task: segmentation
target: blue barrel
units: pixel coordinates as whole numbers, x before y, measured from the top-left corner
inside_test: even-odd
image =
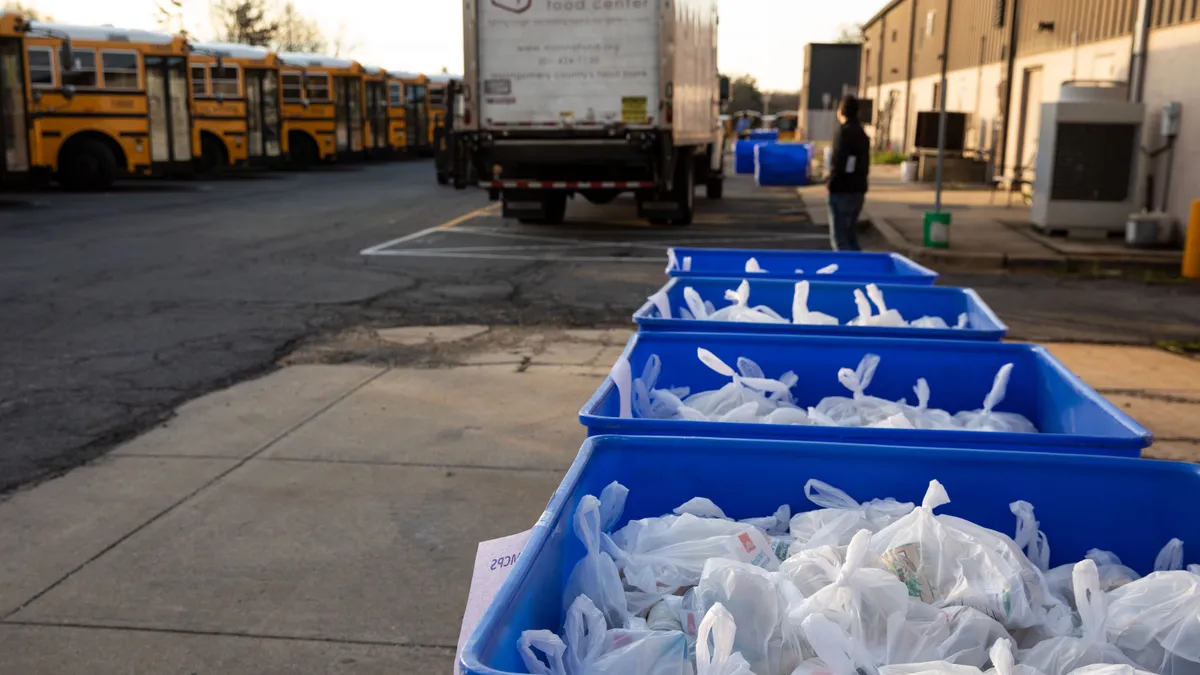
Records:
[[[735,173],[741,175],[753,175],[755,172],[755,147],[767,144],[768,141],[739,140],[734,144],[735,166]]]
[[[809,171],[812,149],[811,144],[772,144],[755,147],[755,175],[757,185],[765,187],[797,187],[807,185],[809,181]]]
[[[673,248],[675,265],[666,270],[671,277],[729,277],[746,278],[746,262],[753,257],[766,272],[755,274],[755,278],[776,279],[865,282],[897,284],[932,285],[938,277],[937,273],[896,253],[833,252],[829,251]],[[838,265],[838,270],[831,275],[817,275],[817,271],[834,264]],[[685,259],[690,259],[688,269],[683,269]]]
[[[757,129],[755,130],[750,130],[748,138],[752,141],[760,141],[777,142],[779,138],[779,131],[776,129]]]
[[[633,316],[642,331],[773,334],[778,335],[840,335],[850,337],[872,337],[998,341],[1005,337],[1008,328],[985,302],[971,289],[880,284],[887,306],[898,311],[909,322],[924,316],[940,317],[951,327],[956,325],[960,314],[967,314],[967,327],[962,329],[904,328],[845,325],[858,316],[853,294],[855,289],[863,289],[865,284],[811,281],[808,302],[808,310],[835,316],[841,325],[776,324],[689,320],[681,318],[680,309],[685,308],[684,288],[692,287],[703,301],[711,301],[718,309],[730,305],[724,291],[736,288],[740,281],[734,278],[690,278],[671,280],[662,290],[669,303],[672,318],[665,318],[653,302],[647,301]],[[795,282],[790,280],[754,279],[755,275],[746,275],[750,288],[750,306],[765,305],[784,317],[791,319]]]
[[[634,519],[660,516],[696,496],[710,498],[733,519],[765,516],[787,503],[795,514],[816,508],[803,497],[802,487],[810,478],[827,482],[861,501],[889,497],[919,505],[931,479],[943,483],[952,501],[937,510],[1001,532],[1014,532],[1015,521],[1008,504],[1021,499],[1034,504],[1039,525],[1051,543],[1051,566],[1080,561],[1092,547],[1111,551],[1141,575],[1153,572],[1155,555],[1168,540],[1200,541],[1200,465],[1103,457],[767,441],[601,436],[586,441],[539,521],[511,573],[465,645],[460,664],[468,675],[503,675],[527,672],[516,647],[524,630],[545,629],[558,633],[563,625],[563,585],[585,552],[573,530],[573,515],[583,495],[597,495],[614,480],[631,490],[617,528]],[[1184,548],[1185,564],[1200,562],[1200,547],[1190,545]]]
[[[650,355],[659,355],[662,365],[656,388],[689,387],[693,393],[718,389],[731,381],[704,366],[697,358],[697,347],[704,347],[728,364],[743,356],[758,363],[768,378],[778,378],[790,370],[801,376],[792,393],[798,406],[814,406],[825,397],[851,395],[837,380],[839,368],[855,369],[866,354],[878,354],[882,359],[865,394],[893,401],[905,398],[915,403],[913,387],[923,377],[933,393],[928,406],[953,413],[980,409],[1001,366],[1014,364],[1005,398],[995,411],[1021,413],[1042,433],[1006,433],[977,431],[839,427],[621,418],[618,391],[609,376],[583,408],[579,417],[590,435],[615,434],[705,436],[840,442],[1137,457],[1152,442],[1152,434],[1085,384],[1042,346],[1024,344],[937,340],[696,333],[638,332],[631,338],[624,352],[635,374],[641,374]]]

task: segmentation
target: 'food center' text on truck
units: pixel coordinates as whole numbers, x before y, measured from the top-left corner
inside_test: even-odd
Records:
[[[505,215],[529,222],[561,223],[568,199],[577,194],[595,203],[607,203],[626,191],[635,194],[640,216],[660,223],[689,224],[693,216],[695,187],[704,184],[709,198],[720,198],[723,190],[723,129],[718,119],[721,96],[717,67],[717,0],[464,0],[465,73],[462,94],[463,110],[456,133],[471,169],[460,168],[460,174],[479,176],[479,183],[504,203]]]

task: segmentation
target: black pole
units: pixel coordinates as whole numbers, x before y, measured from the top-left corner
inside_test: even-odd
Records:
[[[940,103],[936,173],[935,212],[940,213],[941,208],[944,168],[944,157],[946,137],[947,115],[947,88],[951,19],[953,0],[946,0],[946,16],[941,58],[941,70],[939,90]]]
[[[1012,0],[1012,11],[1010,20],[1006,70],[1005,91],[1005,107],[1003,118],[998,167],[1000,174],[1004,175],[1008,146],[1008,140],[1012,107],[1013,81],[1015,74],[1015,61],[1018,47],[1019,29],[1019,10],[1020,0]]]

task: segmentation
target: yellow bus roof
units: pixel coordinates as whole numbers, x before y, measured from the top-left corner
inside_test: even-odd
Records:
[[[350,70],[356,70],[362,68],[357,62],[349,59],[340,58],[308,53],[286,52],[281,52],[277,54],[281,61],[288,65],[313,68],[320,68]]]
[[[391,78],[403,80],[422,82],[428,82],[429,78],[422,74],[408,71],[399,71],[391,70],[387,72]]]

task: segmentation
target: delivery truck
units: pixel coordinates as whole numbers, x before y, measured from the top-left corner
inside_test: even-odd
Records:
[[[639,216],[657,224],[689,225],[692,221],[697,187],[704,186],[709,200],[723,197],[723,125],[719,122],[720,105],[728,90],[728,80],[720,80],[717,69],[718,0],[464,0],[464,57],[461,127],[454,130],[471,170],[493,199],[503,201],[503,215],[532,223],[561,224],[569,199],[579,196],[595,204],[609,203],[625,192],[635,195]]]

